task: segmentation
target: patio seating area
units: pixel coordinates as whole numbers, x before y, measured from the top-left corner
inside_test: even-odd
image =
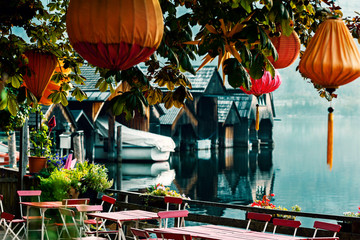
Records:
[[[187,240],[196,239],[221,240],[240,239],[254,239],[258,240],[265,239],[295,240],[308,239],[323,239],[333,240],[340,239],[336,234],[342,229],[340,225],[319,221],[314,221],[311,236],[300,236],[296,233],[302,222],[295,220],[287,220],[275,218],[271,214],[252,212],[247,213],[247,224],[245,228],[225,226],[221,224],[210,224],[204,223],[187,226],[189,211],[182,208],[182,199],[165,197],[163,201],[166,210],[155,211],[134,209],[119,210],[116,206],[116,199],[106,195],[102,196],[102,204],[89,205],[89,199],[65,199],[61,201],[53,201],[43,202],[39,199],[41,191],[19,191],[20,207],[27,207],[21,219],[16,220],[21,227],[13,231],[11,224],[15,216],[9,213],[3,212],[1,216],[1,228],[0,237],[7,239],[70,239],[76,238],[85,239],[119,239],[123,240],[130,239],[183,239]],[[278,233],[276,228],[293,228],[293,234]],[[23,197],[35,197],[33,201],[24,202]],[[251,227],[255,224],[262,224],[259,231]],[[47,214],[48,209],[59,210],[60,222],[55,210]],[[151,227],[140,222],[155,221]],[[29,225],[30,220],[40,223],[33,226]],[[108,229],[112,222],[117,228]],[[322,229],[322,234],[318,236],[318,229]],[[8,237],[4,238],[4,233],[8,231]],[[29,233],[34,230],[39,232],[37,234]],[[105,209],[105,204],[110,205]]]

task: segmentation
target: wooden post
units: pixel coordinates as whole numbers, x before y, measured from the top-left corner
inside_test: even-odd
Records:
[[[108,127],[109,125],[108,132],[108,158],[109,162],[115,162],[115,125],[115,117],[111,114],[109,114],[108,117]]]
[[[17,163],[16,162],[16,138],[15,131],[10,131],[8,137],[8,148],[9,162],[10,168],[15,168]]]
[[[18,189],[20,190],[24,189],[24,181],[23,183],[25,172],[26,174],[26,168],[28,160],[28,156],[27,151],[28,153],[29,134],[28,123],[28,119],[26,119],[22,128],[21,127],[20,136],[20,147],[19,166],[19,176],[18,185],[19,183]]]
[[[117,190],[121,190],[122,178],[122,159],[121,155],[122,149],[122,131],[121,126],[118,126],[117,129],[117,157],[116,161],[117,165],[116,184]]]
[[[84,160],[84,147],[85,149],[84,142],[84,131],[82,130],[78,131],[77,131],[73,138],[74,148],[74,156],[79,162],[83,162]]]

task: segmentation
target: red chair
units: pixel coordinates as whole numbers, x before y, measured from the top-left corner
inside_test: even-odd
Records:
[[[90,203],[90,199],[88,198],[80,198],[78,199],[66,199],[62,200],[62,204],[66,207],[69,205],[79,205],[83,204],[84,205],[88,205]]]
[[[68,228],[71,227],[72,227],[75,229],[76,237],[80,237],[78,238],[72,238],[74,239],[93,240],[106,240],[106,238],[94,237],[82,237],[82,229],[78,224],[76,219],[75,218],[75,213],[73,210],[64,208],[61,208],[59,209],[61,218],[63,223],[62,223],[65,230],[70,238],[71,238],[71,236]],[[66,217],[67,217],[72,221],[66,221]]]
[[[159,227],[162,228],[162,224],[164,220],[164,228],[167,228],[166,219],[173,218],[178,218],[181,220],[177,222],[177,227],[184,227],[185,225],[185,220],[184,218],[188,216],[188,211],[186,210],[174,210],[172,211],[161,211],[157,213],[160,219],[159,221],[160,225]]]
[[[178,233],[167,233],[159,231],[156,231],[155,233],[158,238],[163,239],[180,240],[192,240],[192,239],[191,235]]]
[[[165,202],[167,206],[166,209],[168,212],[170,209],[170,204],[174,204],[178,205],[178,210],[181,210],[181,205],[183,201],[183,199],[178,197],[165,196],[164,198],[164,202]]]
[[[166,204],[166,211],[169,211],[170,209],[170,204],[178,205],[177,206],[177,210],[181,210],[181,206],[183,202],[183,199],[178,197],[166,196],[164,197],[164,201]],[[167,227],[168,223],[168,219],[165,220],[165,224]],[[184,204],[184,206],[183,210],[185,210],[187,204],[188,203]],[[178,218],[178,223],[180,220],[180,218]]]
[[[12,235],[12,239],[16,239],[20,240],[19,235],[23,229],[24,231],[23,236],[25,233],[25,226],[26,220],[22,219],[14,219],[15,217],[16,216],[9,213],[3,212],[1,214],[1,220],[3,221],[3,225],[2,225],[6,231],[4,236],[3,239],[6,239],[7,235],[10,234]],[[15,226],[11,226],[14,222]]]
[[[324,230],[333,231],[334,233],[333,237],[336,237],[336,234],[340,231],[341,227],[341,225],[335,224],[324,222],[319,221],[315,221],[313,226],[315,229],[314,233],[313,238],[316,236],[318,228]]]
[[[274,218],[273,221],[274,228],[273,230],[273,234],[275,234],[277,226],[282,226],[294,228],[294,233],[293,235],[295,238],[297,230],[300,227],[301,223],[302,222],[294,220],[282,219]]]
[[[41,190],[18,190],[17,193],[19,197],[20,202],[22,202],[26,200],[27,199],[29,201],[34,201],[35,198],[35,201],[40,202]],[[21,206],[20,210],[21,216],[24,218],[26,218],[23,213],[23,209]]]
[[[19,201],[22,202],[28,201],[31,202],[35,201],[40,202],[41,190],[18,190],[17,193],[19,197]],[[21,216],[23,219],[27,220],[27,224],[26,231],[27,231],[26,235],[28,236],[29,226],[30,222],[33,221],[41,221],[42,217],[42,213],[40,207],[39,210],[39,215],[37,216],[28,216],[28,212],[26,216],[24,216],[23,206],[20,206],[20,210]],[[46,223],[45,225],[45,233],[47,237],[47,239],[49,239],[47,234],[46,227]],[[52,219],[48,218],[47,218],[44,216],[45,221],[47,221],[47,222]],[[40,231],[38,230],[30,230],[33,231]]]
[[[136,240],[142,239],[151,240],[158,240],[158,238],[151,238],[148,232],[145,230],[134,228],[130,228],[131,231],[135,239]]]
[[[268,224],[272,217],[272,215],[270,214],[257,213],[253,212],[249,212],[247,213],[247,217],[249,220],[246,229],[247,230],[249,229],[251,221],[254,220],[260,221],[264,221],[266,222],[264,228],[262,232],[265,232],[266,229]]]
[[[90,234],[90,229],[89,225],[93,225],[100,224],[100,226],[98,227],[100,231],[103,229],[105,230],[104,232],[113,233],[110,231],[106,231],[105,223],[106,223],[106,220],[102,221],[97,221],[97,223],[95,219],[86,219],[88,220],[84,220],[84,223],[87,227],[88,225],[87,230]],[[109,212],[111,212],[115,203],[116,203],[116,199],[108,196],[107,195],[103,195],[102,197],[102,201],[101,205],[109,208],[108,211]],[[113,232],[116,233],[118,232]]]
[[[339,240],[339,237],[317,237],[315,238],[309,238],[306,240]]]

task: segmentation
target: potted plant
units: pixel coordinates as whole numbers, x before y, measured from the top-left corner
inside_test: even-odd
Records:
[[[42,197],[47,201],[60,201],[67,198],[82,198],[89,197],[92,204],[96,199],[98,192],[102,192],[113,185],[113,180],[108,180],[107,169],[103,165],[92,163],[88,163],[87,161],[82,163],[77,163],[75,169],[65,169],[60,166],[54,167],[53,171],[51,171],[50,175],[39,175],[40,181],[40,188],[43,192]],[[94,193],[94,195],[90,194]]]
[[[342,226],[341,231],[343,232],[347,232],[360,233],[360,222],[354,221],[355,222],[347,221],[338,221],[338,225],[339,224]],[[357,212],[344,212],[343,215],[349,217],[360,217],[360,211]],[[360,206],[359,209],[360,210]]]
[[[277,206],[271,203],[271,198],[275,196],[276,195],[272,193],[269,195],[264,195],[261,200],[255,200],[251,205],[251,207],[257,207],[270,209],[274,209],[287,211],[289,210],[285,208],[280,206]],[[273,217],[278,218],[288,219],[291,220],[295,220],[296,217],[292,215],[276,214],[274,214]],[[297,205],[295,205],[291,207],[292,209],[292,211],[299,212],[301,211],[301,207]]]
[[[146,189],[146,192],[142,195],[146,198],[144,198],[144,202],[145,206],[149,206],[150,205],[154,207],[162,208],[166,208],[166,205],[163,199],[153,198],[150,197],[152,196],[160,196],[164,197],[165,196],[176,197],[181,198],[186,200],[190,200],[190,198],[186,196],[175,191],[176,190],[171,190],[170,187],[167,187],[160,183],[158,183]],[[189,207],[187,203],[185,203],[185,207]]]
[[[90,203],[95,203],[97,196],[98,192],[102,192],[106,189],[110,188],[113,184],[113,180],[109,181],[108,178],[108,169],[104,165],[100,164],[90,163],[86,161],[85,162],[76,164],[76,169],[81,172],[80,185],[80,193],[79,197],[86,198],[90,198]]]
[[[40,127],[40,129],[31,129],[30,134],[30,139],[31,145],[29,153],[30,153],[29,160],[29,169],[30,173],[37,173],[42,169],[46,167],[47,159],[51,154],[51,149],[52,143],[51,139],[49,135],[48,127],[46,124],[42,123]]]

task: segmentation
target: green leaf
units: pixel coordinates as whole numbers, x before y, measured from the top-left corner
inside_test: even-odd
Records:
[[[249,13],[251,12],[251,8],[252,0],[241,0],[240,3],[243,8]]]
[[[185,52],[182,53],[184,54],[179,55],[180,59],[180,64],[183,69],[193,74],[194,76],[196,73],[189,59],[189,58]]]
[[[60,103],[61,99],[60,96],[60,92],[53,92],[55,93],[51,93],[49,96],[49,97],[52,101],[55,105],[56,104]]]
[[[224,63],[224,71],[225,73],[228,77],[228,81],[230,85],[234,88],[237,88],[244,85],[246,86],[251,85],[251,80],[249,75],[246,70],[241,63],[239,63],[236,59],[232,58],[225,60]]]
[[[287,35],[285,36],[290,36],[291,32],[292,34],[293,28],[290,24],[291,23],[291,19],[282,19],[281,22],[282,35],[283,34]]]
[[[263,55],[259,53],[254,56],[253,64],[251,65],[249,73],[251,77],[252,78],[256,80],[256,79],[260,79],[263,75],[264,71],[264,62],[265,60]]]
[[[68,102],[67,97],[65,92],[60,92],[60,94],[61,102],[63,106],[67,106],[68,104]]]
[[[6,108],[8,100],[7,102],[7,98],[5,98],[1,100],[0,103],[0,110],[4,110]]]
[[[8,101],[8,109],[10,113],[12,116],[16,116],[17,114],[18,109],[18,105],[16,100],[12,98],[9,98]]]
[[[274,77],[275,77],[275,69],[274,67],[268,59],[269,58],[265,58],[266,63],[267,61],[266,67],[265,67],[268,72],[270,72],[271,76]]]
[[[84,92],[78,87],[76,87],[72,93],[71,95],[77,99],[77,100],[81,102],[82,101],[88,98],[85,92]]]
[[[19,88],[21,84],[22,80],[22,79],[21,75],[17,75],[19,74],[9,77],[9,81],[10,81],[12,86],[15,88]]]

